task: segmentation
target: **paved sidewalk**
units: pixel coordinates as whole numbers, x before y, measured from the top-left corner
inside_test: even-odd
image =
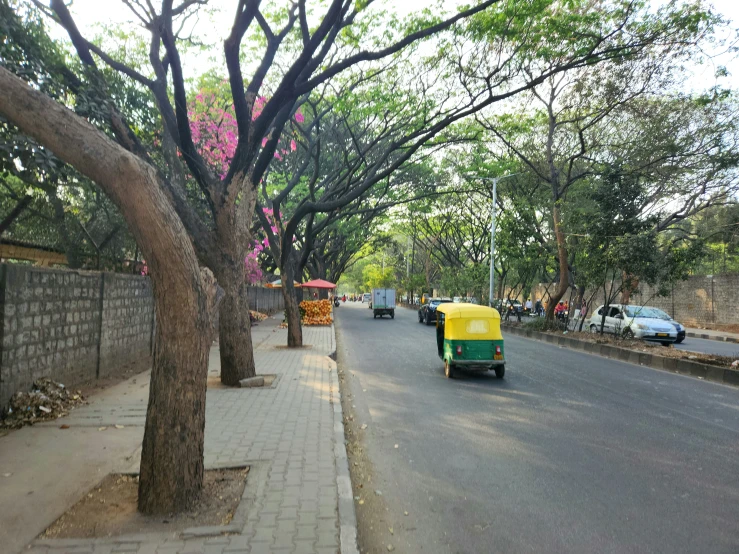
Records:
[[[689,337],[699,338],[729,342],[734,342],[739,343],[739,334],[722,331],[717,331],[705,329],[691,328],[686,328],[686,335]]]
[[[310,348],[286,349],[286,330],[278,328],[280,316],[261,323],[254,331],[255,353],[258,373],[278,375],[273,387],[251,389],[209,388],[206,401],[205,468],[244,464],[252,466],[241,506],[248,508],[239,533],[183,539],[164,535],[144,535],[106,539],[32,540],[108,472],[137,470],[148,389],[148,373],[140,375],[94,396],[90,405],[74,411],[68,418],[20,430],[0,439],[0,474],[13,473],[9,478],[0,478],[0,542],[3,552],[15,553],[30,542],[27,552],[53,554],[131,552],[136,554],[312,553],[356,552],[353,504],[345,499],[348,475],[336,368],[328,355],[336,349],[333,327],[304,327],[304,341]],[[218,371],[217,345],[211,353],[210,372]],[[342,491],[340,537],[339,487]],[[59,430],[61,422],[69,424],[71,429]]]

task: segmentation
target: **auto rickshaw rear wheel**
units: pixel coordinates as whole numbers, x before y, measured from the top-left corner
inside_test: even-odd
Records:
[[[454,368],[453,364],[450,363],[449,360],[445,360],[444,362],[445,376],[450,379],[454,377]]]
[[[504,365],[500,365],[495,368],[495,370],[496,378],[501,379],[503,379],[505,374],[505,367]]]

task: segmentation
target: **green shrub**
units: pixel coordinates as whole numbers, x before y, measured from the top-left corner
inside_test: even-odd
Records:
[[[542,332],[553,331],[561,331],[562,329],[558,323],[554,321],[549,321],[544,317],[538,317],[524,323],[524,328]]]

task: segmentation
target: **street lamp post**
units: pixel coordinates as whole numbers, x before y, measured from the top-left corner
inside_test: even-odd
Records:
[[[489,291],[489,307],[493,307],[494,279],[494,270],[495,224],[496,198],[498,178],[493,178],[491,215],[491,230],[490,253]]]
[[[472,175],[470,177],[479,179],[483,181],[493,181],[492,192],[491,221],[490,259],[489,288],[489,306],[493,307],[494,275],[494,263],[495,241],[495,214],[496,208],[497,182],[502,179],[508,178],[519,174],[521,173],[514,173],[499,177],[491,178]]]

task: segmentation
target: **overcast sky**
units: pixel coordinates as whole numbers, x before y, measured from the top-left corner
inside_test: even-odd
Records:
[[[90,37],[97,33],[95,27],[97,23],[121,23],[133,20],[131,13],[120,0],[74,0],[71,8],[78,25],[85,36]],[[729,79],[722,81],[724,85],[739,89],[739,61],[735,55],[724,54],[715,56],[712,64],[695,68],[691,88],[699,90],[715,84],[714,74],[718,66],[725,66],[730,74]],[[212,28],[221,36],[226,37],[233,16],[236,0],[212,0],[208,5],[217,8],[216,22]],[[736,30],[739,26],[739,0],[708,0],[716,11],[732,21],[731,36],[736,36]],[[429,6],[429,0],[403,0],[397,1],[387,0],[382,4],[402,15],[406,15]],[[195,67],[186,68],[187,73],[193,76],[199,74],[198,67],[202,62],[193,60]],[[458,4],[461,0],[447,0],[449,6]],[[666,0],[652,0],[655,6],[666,2]],[[53,33],[57,36],[64,35]]]

